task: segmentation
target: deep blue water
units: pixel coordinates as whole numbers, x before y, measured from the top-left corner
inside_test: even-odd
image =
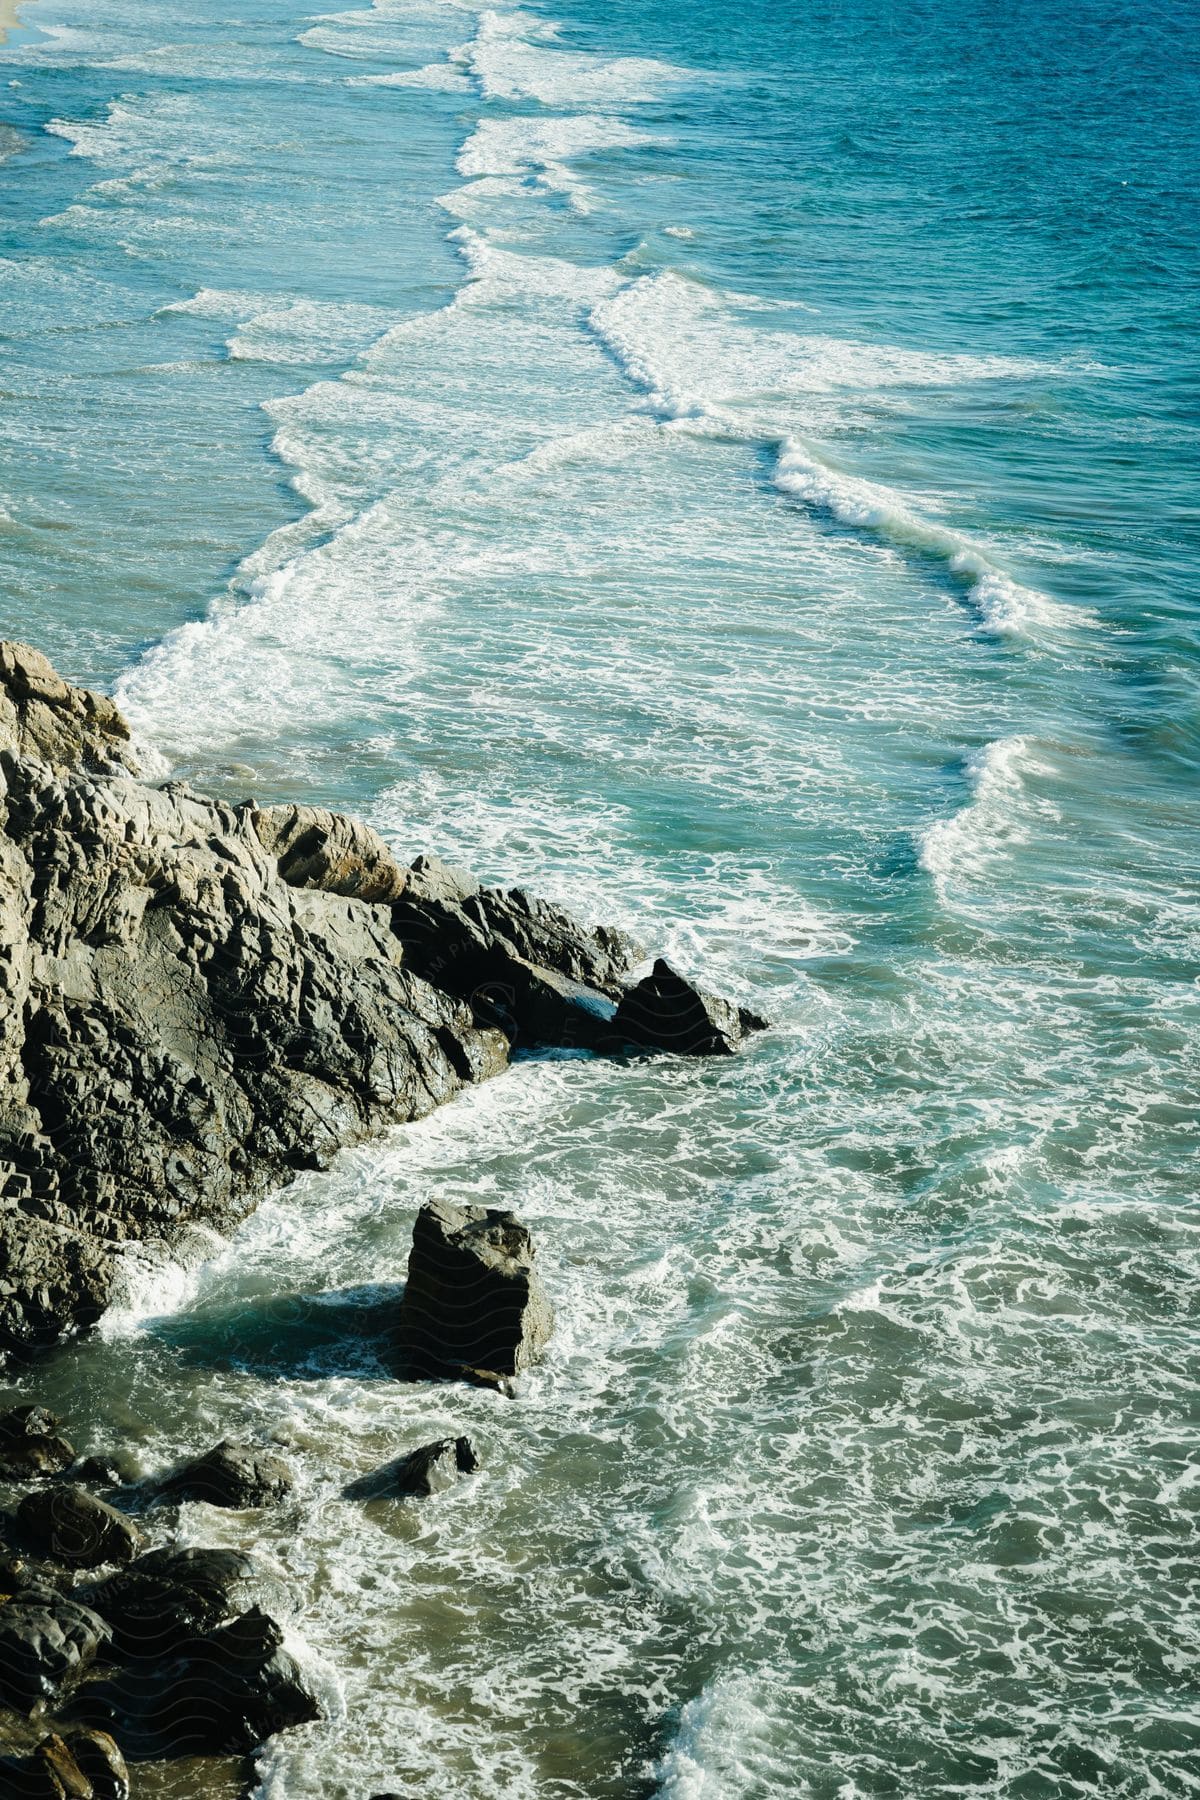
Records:
[[[278,1434],[301,1464],[303,1508],[262,1532],[305,1596],[295,1627],[335,1717],[264,1752],[266,1800],[350,1800],[386,1788],[480,1800],[544,1797],[1179,1796],[1200,1791],[1195,1693],[1197,948],[1196,9],[1037,3],[747,9],[716,0],[589,0],[519,11],[395,0],[321,17],[262,0],[222,17],[201,2],[31,0],[2,58],[0,201],[0,626],[119,695],[147,748],[211,787],[352,807],[408,852],[428,847],[621,923],[777,1021],[747,1056],[717,1068],[540,1062],[278,1197],[186,1279],[146,1273],[100,1339],[66,1351],[49,1380],[98,1445],[131,1432],[148,1463],[243,1428]],[[318,1297],[362,1294],[402,1269],[414,1207],[430,1191],[513,1206],[534,1225],[561,1321],[555,1350],[518,1403],[393,1388]],[[421,1516],[355,1511],[340,1486],[397,1446],[454,1426],[480,1438],[486,1473]],[[240,1527],[190,1508],[197,1542]],[[153,1792],[216,1796],[213,1772]]]

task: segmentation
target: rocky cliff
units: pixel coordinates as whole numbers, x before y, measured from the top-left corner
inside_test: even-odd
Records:
[[[730,1051],[758,1022],[689,986],[667,992],[662,975],[631,985],[639,950],[619,932],[590,928],[523,892],[482,889],[427,857],[404,868],[369,827],[313,808],[232,806],[172,782],[158,787],[140,777],[127,725],[109,699],[67,685],[37,651],[0,642],[0,1348],[25,1351],[97,1318],[113,1294],[123,1246],[136,1239],[169,1242],[190,1222],[229,1228],[268,1186],[395,1122],[416,1117],[505,1066],[514,1047],[562,1044],[610,1052],[625,1043],[706,1054]]]

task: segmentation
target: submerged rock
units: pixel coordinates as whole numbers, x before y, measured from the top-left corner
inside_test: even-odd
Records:
[[[731,1055],[751,1033],[766,1029],[766,1021],[746,1009],[740,1009],[697,986],[678,974],[666,961],[659,959],[648,976],[624,995],[611,1022],[611,1037],[618,1042],[690,1056]]]
[[[17,1513],[19,1525],[39,1551],[70,1568],[93,1568],[109,1562],[128,1562],[135,1556],[142,1542],[138,1528],[122,1512],[73,1483],[34,1491],[23,1498]]]
[[[68,685],[34,649],[0,642],[0,1347],[25,1352],[96,1320],[117,1291],[123,1247],[142,1238],[168,1243],[196,1224],[232,1227],[267,1187],[398,1121],[415,1118],[504,1067],[513,1047],[606,1048],[638,950],[621,932],[584,926],[560,908],[516,890],[482,889],[431,857],[403,868],[373,830],[315,807],[230,806],[174,781],[159,787],[139,779],[126,723],[110,700]],[[631,1041],[656,1039],[639,988]],[[711,1047],[727,1049],[734,1033],[719,1021]]]
[[[289,1465],[278,1456],[256,1447],[225,1440],[203,1455],[186,1464],[163,1481],[160,1491],[163,1495],[176,1499],[205,1501],[213,1505],[234,1509],[263,1507],[284,1500],[292,1489],[294,1478]]]
[[[512,1213],[435,1201],[422,1207],[415,1223],[406,1284],[397,1319],[397,1346],[406,1373],[413,1378],[467,1378],[497,1384],[536,1363],[553,1330],[553,1312],[534,1266],[534,1250],[529,1232]]]
[[[428,1497],[454,1486],[462,1475],[476,1472],[481,1464],[469,1437],[460,1436],[447,1438],[419,1447],[393,1462],[350,1483],[344,1491],[348,1499],[372,1499],[390,1496]]]
[[[26,1713],[40,1702],[53,1702],[91,1664],[100,1649],[110,1642],[110,1629],[99,1615],[80,1602],[45,1586],[24,1590],[0,1602],[0,1701]]]
[[[21,1405],[0,1415],[0,1475],[9,1479],[24,1479],[33,1476],[54,1474],[68,1467],[75,1459],[75,1449],[59,1431],[60,1420],[53,1413],[38,1405]]]

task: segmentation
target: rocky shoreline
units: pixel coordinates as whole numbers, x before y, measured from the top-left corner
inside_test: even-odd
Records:
[[[403,868],[373,830],[336,814],[299,806],[228,805],[174,781],[158,787],[140,778],[127,724],[109,699],[68,685],[36,650],[4,641],[0,662],[0,1350],[26,1352],[97,1320],[114,1294],[123,1246],[148,1240],[168,1245],[192,1224],[229,1230],[268,1188],[397,1122],[416,1118],[504,1068],[514,1051],[551,1047],[618,1053],[629,1047],[726,1054],[762,1022],[693,987],[660,962],[642,982],[630,981],[641,952],[621,931],[584,926],[561,909],[516,890],[487,889],[427,856]]]
[[[3,641],[0,662],[0,1350],[14,1364],[95,1323],[120,1290],[123,1257],[134,1243],[169,1247],[196,1225],[230,1230],[269,1188],[501,1071],[518,1051],[728,1055],[765,1022],[696,987],[660,960],[639,977],[640,948],[618,929],[589,926],[523,891],[486,888],[428,855],[404,866],[368,826],[314,807],[235,805],[141,775],[126,722],[108,698],[68,685],[35,649]],[[158,1507],[196,1500],[239,1510],[281,1504],[292,1487],[288,1464],[260,1446],[223,1442],[189,1465],[127,1484],[117,1456],[79,1460],[53,1414],[29,1404],[0,1416],[0,1476],[12,1498],[0,1515],[0,1787],[52,1800],[121,1800],[131,1791],[126,1760],[248,1755],[267,1735],[320,1717],[320,1702],[285,1644],[286,1591],[246,1550],[146,1547],[145,1523]],[[514,1215],[431,1200],[421,1208],[392,1339],[397,1380],[470,1382],[506,1393],[543,1352],[554,1325],[528,1233]],[[413,1447],[346,1490],[346,1500],[426,1497],[479,1469],[475,1447],[464,1436]]]

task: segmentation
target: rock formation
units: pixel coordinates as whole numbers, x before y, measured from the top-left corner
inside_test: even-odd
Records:
[[[13,1480],[55,1473],[68,1467],[75,1459],[74,1447],[57,1431],[60,1421],[46,1409],[37,1405],[22,1405],[0,1416],[0,1477]]]
[[[409,1378],[462,1378],[498,1386],[535,1363],[552,1333],[553,1313],[534,1265],[534,1251],[528,1231],[511,1213],[436,1201],[421,1208],[414,1229],[407,1280],[398,1315],[396,1337],[400,1364]]]
[[[623,1000],[638,949],[620,932],[584,927],[560,909],[520,892],[483,889],[431,857],[403,867],[369,827],[313,807],[229,805],[174,782],[156,787],[139,777],[126,723],[110,700],[67,685],[34,649],[0,642],[0,1348],[26,1351],[96,1319],[115,1293],[122,1246],[139,1239],[170,1243],[191,1221],[228,1229],[267,1187],[398,1120],[413,1119],[504,1066],[514,1045],[617,1049],[623,1012],[647,1043],[643,1005]],[[727,1049],[734,1036],[722,1012],[710,1047]],[[668,1047],[705,1048],[694,1034]]]
[[[610,1036],[619,1043],[691,1056],[729,1055],[735,1052],[750,1033],[764,1029],[767,1022],[746,1009],[740,1009],[688,981],[660,958],[648,976],[625,993],[611,1021]]]

